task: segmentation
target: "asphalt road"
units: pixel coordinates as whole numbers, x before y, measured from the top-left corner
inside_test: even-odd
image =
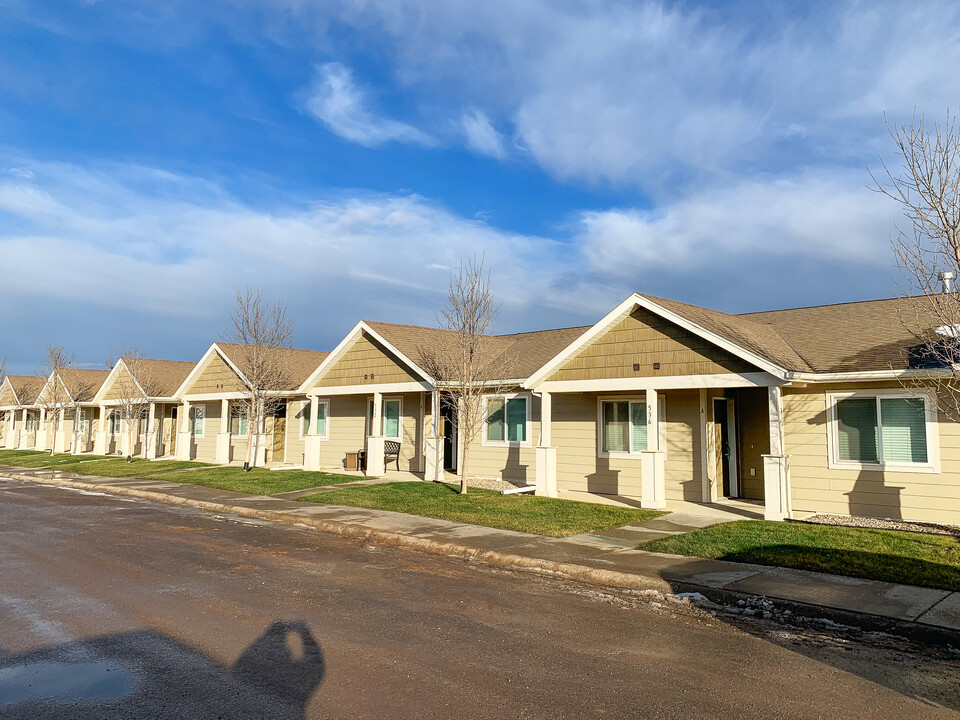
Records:
[[[820,631],[790,629],[763,621],[725,620],[656,603],[632,593],[605,594],[580,586],[326,535],[162,505],[0,479],[0,718],[458,718],[858,718],[954,718],[960,710],[960,655],[902,644],[883,637],[863,639]]]

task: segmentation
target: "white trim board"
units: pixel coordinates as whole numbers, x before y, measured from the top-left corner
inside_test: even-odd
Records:
[[[720,348],[746,361],[781,380],[788,380],[792,374],[785,369],[734,343],[672,312],[643,296],[635,293],[622,302],[613,310],[571,344],[533,374],[524,384],[526,388],[537,389],[552,374],[598,339],[639,307],[643,308],[710,342]]]
[[[413,382],[372,384],[325,387],[317,386],[304,391],[308,397],[324,397],[334,395],[369,395],[375,393],[388,394],[429,391],[433,390],[433,385],[428,382]]]
[[[764,387],[780,385],[784,382],[765,372],[737,374],[732,373],[720,374],[680,376],[646,377],[566,381],[549,381],[540,383],[537,392],[563,393],[568,392],[628,392],[649,390],[667,390],[713,388],[756,387]]]

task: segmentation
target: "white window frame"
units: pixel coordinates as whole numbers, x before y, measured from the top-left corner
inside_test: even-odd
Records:
[[[532,447],[532,392],[518,392],[484,395],[482,410],[483,414],[482,431],[482,446],[495,447]],[[505,439],[501,441],[492,441],[488,439],[489,402],[494,399],[504,399],[504,414],[506,420],[506,401],[511,399],[522,398],[526,399],[525,436],[525,441],[512,441]],[[503,433],[506,437],[506,425]]]
[[[930,395],[920,392],[912,392],[899,389],[865,389],[845,392],[829,392],[825,394],[828,422],[827,432],[828,440],[828,468],[835,470],[860,470],[884,472],[929,473],[936,474],[941,473],[937,409],[936,402]],[[927,454],[927,463],[896,463],[883,461],[882,448],[882,428],[879,412],[879,402],[880,398],[899,398],[918,399],[924,401]],[[837,405],[839,401],[850,398],[877,399],[878,414],[879,463],[867,463],[839,460],[839,425],[837,411]]]
[[[114,409],[108,411],[107,415],[108,431],[108,435],[111,437],[116,437],[122,434],[121,417],[120,410]]]
[[[403,434],[403,401],[402,396],[383,396],[381,404],[381,422],[380,433],[383,438],[390,440],[401,441]],[[398,435],[394,437],[384,435],[384,428],[385,416],[383,412],[383,406],[388,402],[399,402],[398,427]],[[367,435],[372,435],[372,430],[371,425],[373,398],[368,398],[367,413],[365,420],[365,426],[367,429]]]
[[[188,429],[192,438],[203,438],[205,435],[206,405],[203,403],[199,403],[191,406],[188,415]],[[198,435],[195,431],[196,429],[196,411],[199,409],[202,415],[200,427],[201,431]]]
[[[635,451],[631,450],[609,452],[604,449],[604,434],[603,403],[608,402],[629,402],[628,415],[631,425],[630,437],[632,438],[632,405],[636,403],[646,404],[647,400],[645,395],[629,394],[631,395],[597,396],[597,420],[596,445],[598,458],[615,458],[639,460],[642,456],[642,450]],[[658,411],[658,431],[659,449],[666,460],[666,399],[662,393],[657,393]]]
[[[310,418],[307,430],[307,434],[321,440],[329,440],[330,426],[330,403],[329,399],[317,399],[317,406],[323,405],[326,422],[325,425],[325,432],[323,435],[316,433],[316,422],[317,418]],[[305,412],[309,412],[311,405],[310,400],[301,402],[301,409],[298,417],[299,437],[301,439],[305,438],[303,417]]]
[[[249,419],[249,402],[240,399],[235,405],[234,401],[230,401],[228,405],[228,411],[229,415],[228,420],[228,426],[231,436],[239,438],[248,438],[250,434],[249,429],[250,420]],[[246,432],[241,432],[233,433],[232,430],[233,427],[232,422],[235,416],[238,420],[238,431],[241,426],[240,419],[246,420]],[[244,409],[246,416],[239,414],[234,414],[234,407]]]

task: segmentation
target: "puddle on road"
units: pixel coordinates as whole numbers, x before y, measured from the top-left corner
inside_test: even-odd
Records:
[[[64,662],[42,661],[0,668],[0,707],[28,701],[40,701],[58,703],[73,703],[85,701],[107,701],[119,698],[133,691],[138,683],[136,676],[121,664],[113,661],[94,661],[74,663]]]

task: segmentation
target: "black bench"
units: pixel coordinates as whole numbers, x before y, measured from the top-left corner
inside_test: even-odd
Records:
[[[397,466],[397,471],[399,468],[400,442],[396,441],[385,441],[384,446],[384,464],[385,470],[390,461],[395,461]]]

